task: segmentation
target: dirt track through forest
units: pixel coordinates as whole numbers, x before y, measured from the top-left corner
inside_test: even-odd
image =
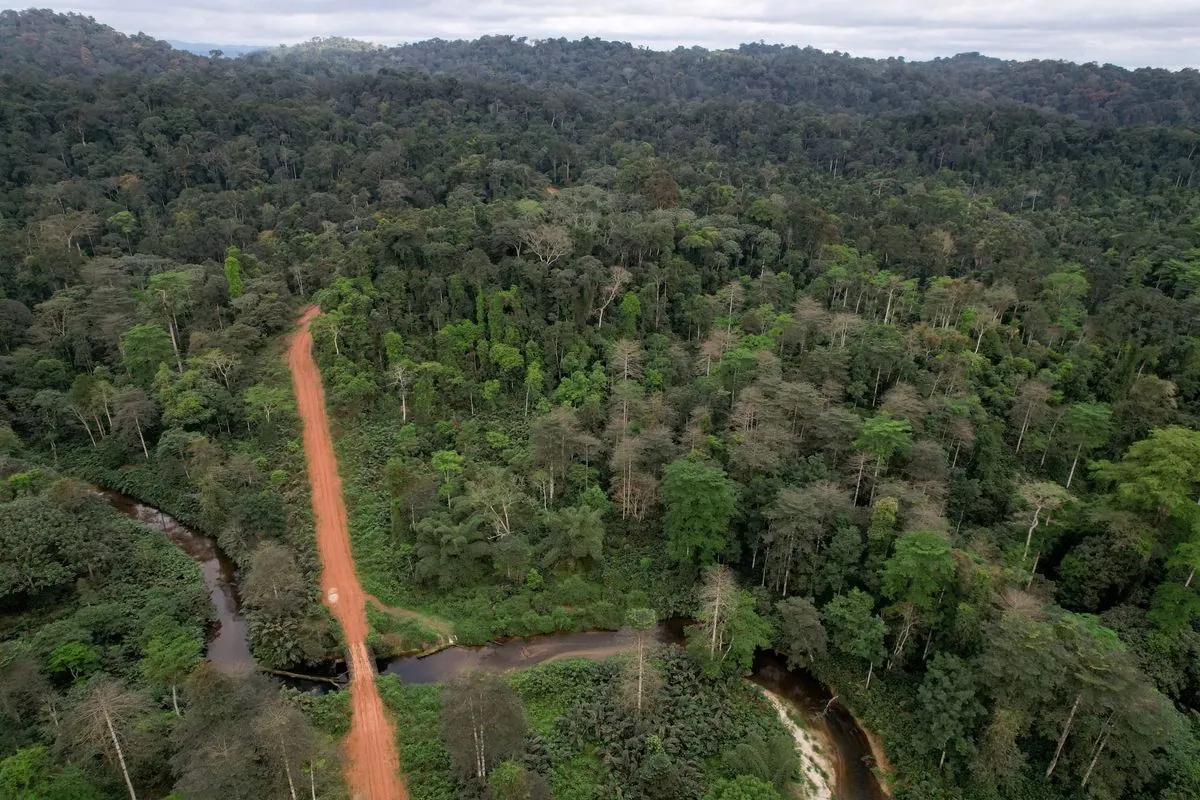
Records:
[[[303,437],[322,573],[321,584],[325,602],[342,627],[347,644],[351,703],[351,729],[344,743],[347,760],[345,775],[354,800],[407,800],[408,795],[399,773],[399,760],[392,726],[375,685],[375,669],[365,644],[368,632],[364,603],[365,599],[355,571],[340,480],[326,410],[320,374],[311,354],[312,339],[308,324],[320,311],[315,307],[309,307],[300,318],[289,348],[288,357],[299,416],[303,424]]]

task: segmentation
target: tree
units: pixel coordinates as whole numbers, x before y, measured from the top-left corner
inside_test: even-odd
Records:
[[[209,373],[212,378],[221,380],[222,384],[227,391],[231,390],[231,377],[238,368],[241,361],[236,355],[224,351],[219,348],[212,348],[188,360],[190,364]]]
[[[442,450],[434,453],[431,458],[431,464],[434,470],[442,476],[442,482],[438,492],[445,499],[449,508],[453,495],[453,480],[464,472],[464,461],[463,456],[453,450]]]
[[[766,512],[769,527],[763,538],[768,550],[764,558],[764,571],[772,572],[772,581],[784,597],[788,595],[793,570],[799,573],[798,583],[802,592],[813,592],[817,569],[824,563],[822,553],[837,527],[839,519],[850,510],[850,497],[841,487],[829,482],[821,482],[802,487],[784,487]]]
[[[971,731],[984,710],[977,700],[974,673],[970,666],[954,655],[939,652],[931,660],[918,692],[919,715],[929,733],[931,743],[935,749],[940,748],[939,771],[944,767],[947,753],[950,749],[966,760],[972,756]]]
[[[793,669],[808,667],[814,659],[819,658],[825,654],[827,641],[826,631],[821,623],[820,613],[810,600],[792,596],[775,604],[780,620],[777,649],[787,657],[789,667]]]
[[[252,673],[224,674],[205,662],[192,671],[183,690],[188,702],[187,713],[174,726],[172,736],[175,751],[172,766],[177,779],[175,790],[181,797],[220,797],[232,800],[255,800],[267,798],[327,796],[343,791],[338,769],[338,753],[313,727],[294,699],[290,700],[264,676]],[[302,790],[302,781],[308,783],[307,791]]]
[[[73,680],[77,680],[93,673],[101,667],[100,653],[89,645],[79,642],[67,642],[58,646],[51,652],[47,661],[47,668],[54,673],[68,672]]]
[[[490,769],[519,754],[525,729],[524,716],[520,700],[501,676],[478,672],[465,674],[447,683],[443,691],[442,704],[442,736],[449,750],[452,767],[462,778],[472,778],[481,783],[486,783]]]
[[[1107,443],[1110,433],[1112,414],[1111,407],[1102,403],[1077,403],[1069,408],[1063,421],[1063,435],[1068,446],[1074,445],[1075,449],[1071,467],[1066,483],[1066,488],[1070,488],[1080,458],[1083,453],[1091,451]]]
[[[929,531],[915,531],[904,535],[897,541],[893,555],[886,562],[881,578],[881,584],[885,596],[895,601],[900,607],[903,619],[903,626],[896,640],[892,655],[892,665],[902,654],[920,613],[931,611],[940,600],[941,594],[954,576],[954,565],[950,545],[939,534]]]
[[[40,744],[18,750],[0,762],[0,800],[103,800],[104,796],[77,767],[72,765],[60,770],[54,768],[48,749]]]
[[[877,481],[880,475],[893,455],[904,452],[910,446],[912,426],[907,420],[895,420],[886,412],[882,412],[874,417],[865,421],[860,429],[858,438],[852,443],[854,448],[860,452],[858,475],[852,503],[856,505],[860,491],[865,470],[868,463],[874,463],[873,481]],[[874,492],[873,482],[872,497]]]
[[[883,644],[885,629],[884,621],[873,613],[874,602],[870,596],[858,589],[852,589],[849,593],[835,597],[823,607],[822,614],[829,639],[837,650],[848,656],[870,663],[866,686],[869,691],[875,661],[883,657],[885,653]]]
[[[734,491],[723,470],[692,457],[684,457],[673,462],[665,468],[661,496],[665,508],[664,527],[668,539],[667,554],[678,563],[710,564],[718,553],[724,550],[728,541],[729,525],[735,511]]]
[[[522,239],[529,251],[535,255],[543,266],[549,267],[561,259],[571,254],[574,246],[568,230],[562,226],[549,224],[542,224],[525,228],[522,232]]]
[[[260,544],[254,551],[242,589],[242,595],[246,605],[261,609],[271,616],[287,616],[304,605],[309,593],[305,578],[299,569],[291,551],[278,542],[267,541]]]
[[[1048,403],[1052,392],[1048,385],[1038,380],[1029,380],[1022,385],[1015,398],[1011,409],[1010,418],[1019,431],[1015,451],[1019,455],[1027,433],[1031,425],[1036,425],[1043,421],[1049,412]]]
[[[572,573],[588,569],[600,562],[603,553],[604,529],[601,510],[585,506],[564,508],[548,514],[549,537],[545,559],[547,566],[562,572]]]
[[[1041,516],[1043,512],[1050,512],[1062,506],[1069,498],[1066,490],[1056,484],[1044,482],[1031,481],[1023,484],[1019,488],[1020,494],[1027,504],[1033,507],[1033,515],[1027,531],[1022,557],[1022,565],[1027,560],[1034,532],[1041,523]]]
[[[535,419],[531,427],[530,437],[533,450],[533,464],[544,471],[546,477],[543,499],[543,506],[553,503],[561,487],[566,483],[567,475],[572,465],[582,459],[586,466],[600,447],[600,441],[582,429],[577,411],[571,408],[556,406],[547,414]]]
[[[506,470],[499,468],[491,468],[483,471],[473,479],[467,482],[467,498],[493,529],[493,539],[504,539],[514,534],[522,511],[531,505],[530,498],[525,494],[521,481]]]
[[[407,424],[408,408],[407,398],[416,373],[416,365],[408,359],[400,359],[391,365],[388,376],[389,380],[388,385],[396,392],[401,404],[401,422]]]
[[[622,694],[641,716],[643,708],[651,704],[661,685],[662,679],[658,669],[653,660],[655,651],[654,633],[658,615],[650,608],[630,608],[626,614],[626,634],[632,642],[632,650],[622,669]]]
[[[122,743],[123,736],[146,709],[145,699],[137,693],[127,689],[109,678],[101,676],[92,682],[72,712],[68,725],[63,726],[70,743],[77,748],[99,747],[110,759],[114,757],[121,772],[130,800],[138,800],[127,761],[126,750]]]
[[[290,390],[283,387],[274,387],[259,383],[248,388],[243,396],[252,417],[262,419],[266,424],[270,424],[272,415],[287,411],[294,410],[294,404]]]
[[[1159,525],[1171,520],[1189,529],[1200,519],[1200,509],[1196,502],[1196,487],[1200,482],[1200,432],[1181,427],[1171,427],[1151,432],[1148,438],[1131,445],[1120,462],[1098,461],[1091,468],[1096,479],[1115,485],[1115,499],[1121,507],[1149,514]]]
[[[201,643],[196,637],[183,633],[172,636],[156,636],[147,644],[145,655],[140,664],[141,673],[150,681],[170,688],[172,704],[176,716],[181,716],[178,700],[177,687],[200,660]]]
[[[150,311],[166,324],[179,372],[183,372],[182,356],[180,344],[181,334],[179,318],[190,311],[192,296],[198,277],[197,272],[186,270],[175,270],[156,273],[149,277],[146,290],[141,293],[141,298]]]
[[[687,649],[697,657],[706,673],[712,675],[744,675],[750,671],[755,650],[771,646],[772,630],[769,621],[760,617],[755,610],[753,596],[738,587],[736,580],[726,566],[719,565],[707,569],[699,595],[700,603],[696,624],[688,629]]]
[[[144,430],[154,425],[157,415],[157,408],[152,399],[142,389],[134,387],[123,391],[116,398],[113,416],[113,429],[115,433],[128,436],[131,428],[136,435],[145,459],[149,459],[149,453]]]
[[[632,277],[628,270],[620,266],[612,266],[609,282],[600,288],[599,305],[596,310],[597,318],[597,329],[602,328],[606,310],[621,293],[624,287]]]
[[[231,246],[227,249],[223,267],[228,289],[229,297],[235,300],[243,295],[242,264],[240,258],[241,254],[238,248]]]
[[[152,324],[141,324],[131,328],[121,336],[121,351],[126,369],[141,387],[149,387],[160,365],[169,361],[172,353],[171,340],[166,331],[160,326]]]

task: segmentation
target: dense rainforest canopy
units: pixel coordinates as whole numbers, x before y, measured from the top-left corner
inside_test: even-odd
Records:
[[[358,572],[380,607],[411,607],[464,642],[595,627],[645,632],[657,617],[693,618],[686,650],[494,682],[460,682],[438,694],[385,682],[413,797],[790,797],[796,769],[736,681],[767,646],[817,674],[884,739],[896,798],[1195,800],[1200,782],[1200,73],[959,57],[924,63],[870,60],[781,46],[657,52],[597,40],[529,42],[504,37],[382,48],[333,39],[236,58],[196,56],[68,14],[0,12],[0,746],[0,798],[215,797],[339,796],[334,739],[344,731],[345,704],[336,693],[316,699],[198,665],[206,620],[199,577],[188,559],[98,502],[76,478],[127,491],[214,536],[239,567],[253,653],[263,667],[315,669],[339,652],[339,632],[320,605],[299,430],[279,342],[306,301],[323,308],[312,328],[336,433]],[[462,704],[479,698],[512,724],[489,762],[462,758]],[[376,611],[371,617],[377,655],[437,636]]]

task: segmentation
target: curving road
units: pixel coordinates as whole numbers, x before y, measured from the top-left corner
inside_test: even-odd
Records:
[[[375,685],[375,669],[366,647],[367,627],[363,592],[355,572],[340,481],[326,410],[320,374],[311,354],[312,339],[308,323],[321,312],[316,306],[304,310],[290,344],[288,358],[303,436],[322,573],[321,585],[326,604],[342,627],[347,644],[352,716],[351,728],[344,744],[347,757],[346,778],[353,800],[407,800],[408,795],[401,778],[393,729]]]

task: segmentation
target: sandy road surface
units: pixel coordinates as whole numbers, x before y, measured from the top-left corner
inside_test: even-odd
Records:
[[[322,574],[321,584],[326,604],[342,626],[349,650],[348,657],[352,716],[351,729],[344,743],[347,758],[346,779],[354,800],[407,800],[408,795],[400,776],[393,730],[374,682],[375,671],[365,644],[368,631],[363,592],[355,572],[340,481],[326,410],[320,375],[311,354],[312,340],[307,323],[320,312],[313,306],[302,314],[287,354],[303,433]]]

